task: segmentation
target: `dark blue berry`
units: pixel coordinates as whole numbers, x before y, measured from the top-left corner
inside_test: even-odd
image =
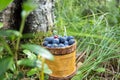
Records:
[[[59,47],[65,47],[65,45],[61,43],[60,42]]]
[[[63,36],[56,36],[56,35],[52,37],[47,37],[44,39],[43,46],[46,46],[50,48],[59,48],[66,47],[75,43],[75,40],[73,36],[67,36],[61,37]]]
[[[64,43],[66,40],[66,38],[64,37],[59,37],[60,43]]]
[[[66,41],[65,40],[64,45],[68,45],[68,41]]]
[[[72,36],[68,36],[67,39],[68,42],[70,39],[74,39],[74,37]]]
[[[70,45],[71,45],[76,42],[75,41],[74,39],[70,39],[68,43]]]
[[[55,44],[59,44],[59,39],[56,38],[52,40],[52,43]]]
[[[50,40],[49,39],[49,37],[47,37],[43,40],[46,41]]]
[[[48,41],[49,45],[50,43],[51,45],[54,38],[52,37],[47,37],[46,36],[45,41]]]
[[[52,44],[53,49],[54,48],[57,48],[58,46],[58,44]]]
[[[69,36],[64,36],[64,37],[67,41],[67,37]]]
[[[51,44],[47,44],[47,47],[51,48],[53,46]]]
[[[43,44],[43,46],[47,46],[48,42],[49,41],[44,41]]]

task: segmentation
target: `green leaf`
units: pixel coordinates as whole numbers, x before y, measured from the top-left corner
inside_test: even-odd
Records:
[[[81,73],[81,71],[78,71],[77,74],[70,80],[83,80],[84,75],[85,74]]]
[[[31,51],[31,52],[35,52],[34,53],[43,57],[50,60],[54,60],[54,58],[52,54],[47,50],[44,48],[38,45],[32,44],[26,44],[22,45],[23,50],[24,49],[27,49]]]
[[[0,12],[8,6],[13,0],[0,0]]]
[[[0,28],[2,28],[3,27],[3,23],[0,22]]]
[[[17,70],[15,64],[16,63],[12,63],[11,67],[10,68],[10,69],[13,73]]]
[[[11,66],[13,62],[13,58],[11,57],[5,57],[1,59],[0,60],[0,75],[4,74]]]
[[[7,80],[5,75],[3,73],[1,76],[0,74],[0,79],[3,80]]]
[[[81,77],[81,75],[76,75],[78,76],[74,76],[71,80],[82,80]]]
[[[0,52],[2,52],[4,48],[1,46],[0,47]]]
[[[36,59],[36,55],[32,53],[28,50],[23,50],[23,54],[24,52],[28,57],[29,59],[34,60]]]
[[[49,74],[53,73],[52,72],[49,68],[47,64],[44,64],[44,73]]]
[[[27,1],[23,3],[23,10],[27,11],[25,12],[30,12],[34,10],[37,6],[37,4],[33,3],[33,0],[27,0]]]
[[[15,36],[20,37],[23,35],[21,34],[17,31],[13,30],[0,30],[0,37],[4,37],[2,36],[7,37],[11,37]]]
[[[28,1],[24,2],[22,8],[23,6],[22,17],[28,16],[26,15],[29,15],[30,11],[31,13],[36,7],[37,9],[37,4],[34,4],[32,0],[26,0]]]
[[[105,68],[98,68],[94,71],[100,72],[98,73],[105,72]]]
[[[27,59],[22,59],[18,61],[17,64],[20,65],[31,67],[34,67],[35,65],[35,60]]]
[[[38,69],[36,68],[35,68],[31,69],[31,70],[27,72],[27,76],[31,76],[38,73]]]
[[[6,40],[2,37],[0,37],[0,40],[1,44],[4,48],[5,49],[9,52],[7,53],[10,53],[10,55],[13,55],[13,53],[8,43],[7,44],[7,40]]]
[[[35,63],[36,67],[38,67],[40,70],[42,66],[42,62],[40,60],[36,60],[36,65]]]
[[[22,35],[22,38],[25,39],[30,38],[34,38],[36,36],[32,33],[26,33]]]
[[[21,71],[20,70],[17,76],[17,80],[22,80],[24,77],[24,73]]]
[[[44,73],[49,74],[53,73],[52,72],[49,68],[47,64],[44,63]],[[36,67],[38,67],[41,71],[42,66],[42,62],[39,60],[37,60],[36,63]]]

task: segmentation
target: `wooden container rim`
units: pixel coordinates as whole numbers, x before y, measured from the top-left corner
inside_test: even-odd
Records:
[[[54,55],[64,55],[69,54],[76,50],[76,40],[75,43],[69,46],[61,48],[52,48],[44,47],[47,49]]]

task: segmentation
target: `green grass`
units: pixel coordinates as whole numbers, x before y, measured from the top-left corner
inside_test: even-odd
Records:
[[[95,70],[100,68],[101,67],[105,68],[105,70],[110,68],[103,67],[105,66],[103,65],[107,65],[102,63],[109,63],[111,59],[120,57],[119,53],[120,51],[120,33],[119,35],[120,30],[119,21],[120,23],[119,16],[119,8],[120,10],[119,6],[116,7],[117,2],[116,4],[115,0],[108,1],[106,0],[64,0],[57,0],[56,3],[56,12],[55,10],[56,18],[56,24],[57,28],[56,29],[58,30],[59,34],[64,35],[64,27],[66,27],[67,31],[67,35],[74,35],[77,40],[77,53],[86,51],[85,60],[82,67],[78,70],[78,74],[72,79],[75,80],[82,80],[84,79],[89,80],[101,80],[101,77],[103,78],[103,76],[99,76],[95,79],[95,75],[97,75],[91,72],[95,71],[98,73],[98,72]],[[119,74],[119,70],[116,70],[117,73],[112,76],[110,77],[118,80],[119,78],[115,76]],[[118,64],[112,65],[114,64],[110,64],[108,65],[118,66],[119,69],[119,65]],[[103,72],[108,74],[107,71]],[[99,74],[103,74],[101,73],[99,73]],[[106,77],[105,77],[106,79],[108,78]],[[117,61],[119,60],[118,58]]]

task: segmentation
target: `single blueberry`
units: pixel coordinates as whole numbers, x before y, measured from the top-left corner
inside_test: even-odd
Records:
[[[65,47],[65,45],[61,43],[57,46],[61,47]]]
[[[57,48],[58,46],[58,44],[52,44],[53,49],[54,48]]]
[[[67,39],[68,42],[70,39],[74,39],[74,37],[72,36],[68,36]]]
[[[46,41],[50,40],[49,39],[49,37],[47,37],[43,40]]]
[[[47,37],[43,40],[48,41],[48,43],[52,44],[52,42],[54,38],[52,37]]]
[[[64,37],[59,37],[60,43],[64,43],[66,40],[66,38]]]
[[[54,45],[52,43],[50,48],[54,48]]]
[[[43,44],[43,46],[47,46],[48,42],[49,41],[44,41]]]
[[[59,39],[56,38],[52,40],[52,43],[55,44],[59,44]]]
[[[74,39],[70,39],[68,43],[70,45],[71,45],[76,42],[75,41]]]
[[[64,45],[68,45],[68,41],[66,41],[65,40]]]
[[[51,44],[47,44],[47,47],[51,48],[53,46]]]
[[[67,37],[69,36],[64,36],[65,40],[67,40]]]
[[[66,47],[70,45],[65,45],[65,47]]]

